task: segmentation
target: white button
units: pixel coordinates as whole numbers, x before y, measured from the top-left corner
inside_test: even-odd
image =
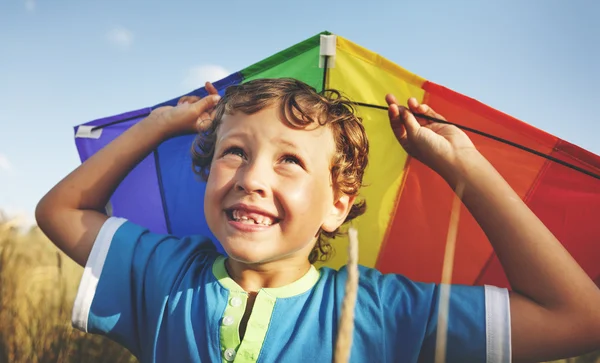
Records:
[[[223,325],[228,326],[232,325],[234,322],[234,318],[230,316],[225,316],[223,319]]]
[[[231,306],[236,307],[238,307],[242,305],[242,299],[238,297],[233,297],[230,301]]]
[[[235,357],[236,353],[235,349],[229,348],[224,351],[224,356],[225,360],[229,361],[233,361]]]

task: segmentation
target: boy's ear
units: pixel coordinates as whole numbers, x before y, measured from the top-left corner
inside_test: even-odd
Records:
[[[340,196],[336,199],[331,207],[330,213],[326,216],[321,228],[327,232],[332,232],[334,231],[343,224],[356,198],[355,196],[349,196],[345,194],[340,194]]]

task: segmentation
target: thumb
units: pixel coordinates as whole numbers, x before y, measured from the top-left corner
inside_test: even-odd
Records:
[[[218,103],[221,98],[221,96],[217,94],[218,95],[210,95],[205,97],[194,103],[193,103],[192,107],[196,113],[201,114],[215,107]]]
[[[183,104],[187,103],[192,104],[200,100],[201,98],[197,96],[193,95],[186,95],[188,96],[184,96],[179,99],[177,105]]]

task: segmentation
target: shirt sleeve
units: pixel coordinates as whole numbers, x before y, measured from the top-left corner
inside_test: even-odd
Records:
[[[428,320],[426,332],[421,351],[420,362],[434,362],[436,354],[444,354],[444,346],[446,358],[444,362],[468,362],[507,363],[511,361],[509,299],[507,290],[489,286],[437,285],[434,289],[431,302],[432,310],[431,316]]]
[[[397,332],[395,345],[400,345],[402,340],[409,340],[421,347],[417,357],[420,363],[432,363],[436,361],[436,353],[445,355],[443,362],[476,362],[503,363],[511,361],[510,329],[510,303],[507,289],[487,286],[441,285],[414,282],[400,275],[386,275],[380,285],[383,302],[387,301],[395,311],[396,320],[387,322],[389,331]]]
[[[129,349],[134,355],[139,356],[145,339],[152,339],[152,335],[159,327],[161,317],[168,305],[170,299],[177,299],[177,287],[192,263],[206,265],[211,256],[215,256],[215,248],[209,240],[200,236],[180,238],[174,236],[151,233],[147,229],[120,218],[111,217],[104,224],[98,233],[84,270],[74,304],[72,319],[73,326],[83,331],[106,335]]]

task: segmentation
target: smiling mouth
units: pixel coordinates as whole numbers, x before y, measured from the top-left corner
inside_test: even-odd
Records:
[[[250,212],[240,209],[228,209],[230,210],[225,210],[228,220],[239,223],[251,225],[264,226],[268,227],[278,223],[281,220],[255,212]]]

